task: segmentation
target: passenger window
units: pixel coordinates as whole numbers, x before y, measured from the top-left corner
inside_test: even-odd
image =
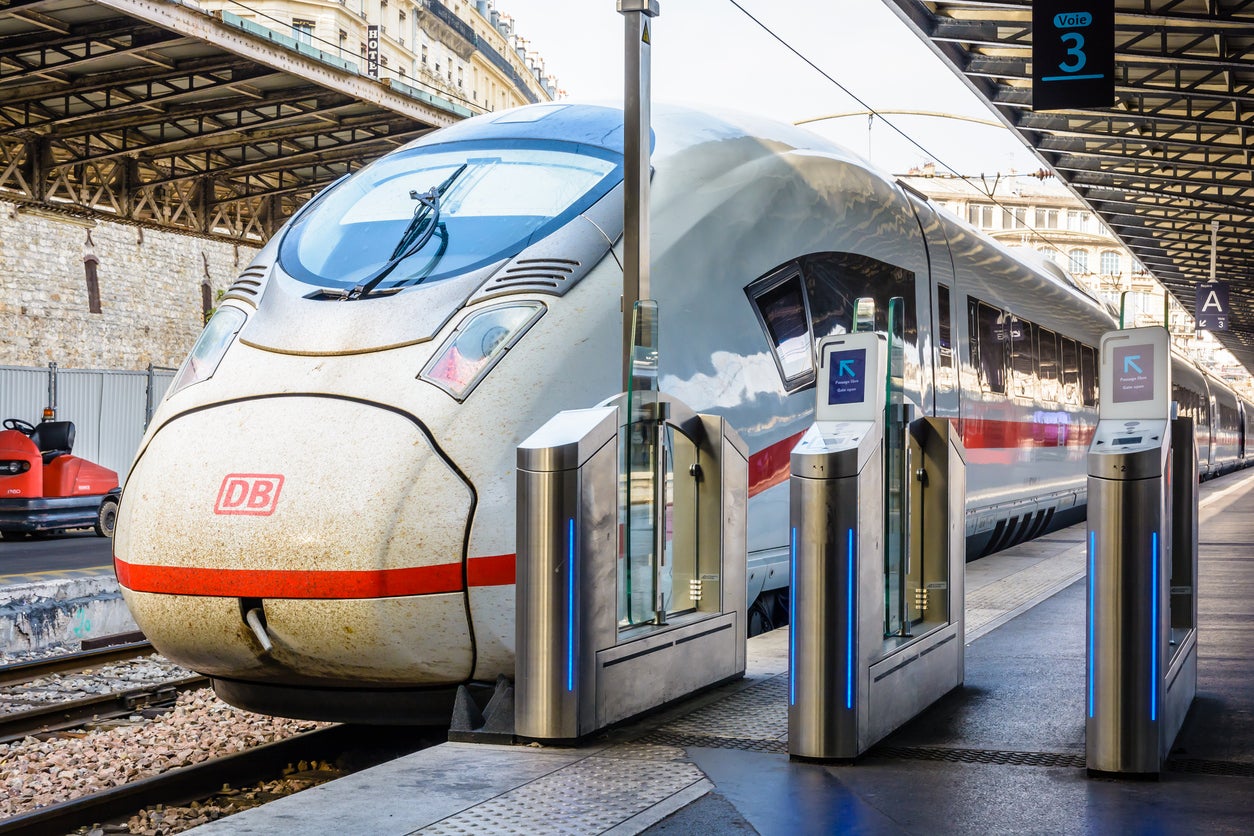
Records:
[[[1021,397],[1034,398],[1037,394],[1037,375],[1035,325],[1029,321],[1010,316],[1010,333],[1012,349],[1011,364],[1014,375],[1015,394]]]
[[[1042,399],[1056,401],[1060,400],[1058,365],[1058,339],[1055,332],[1042,328],[1038,328],[1038,365]]]
[[[911,272],[866,256],[849,253],[816,253],[800,259],[800,267],[804,277],[815,340],[848,332],[852,329],[855,301],[859,298],[874,299],[874,330],[886,331],[889,299],[901,296],[905,301],[905,320],[904,337],[906,344],[918,346],[914,276]]]
[[[943,284],[938,284],[938,331],[939,365],[943,367],[954,367],[954,358],[952,344],[952,329],[950,305],[951,304],[949,287]]]
[[[1075,404],[1080,404],[1080,375],[1078,350],[1076,341],[1062,336],[1061,340],[1062,380],[1062,400],[1068,403]]]
[[[779,370],[788,388],[798,387],[813,380],[814,372],[813,356],[808,313],[800,275],[794,266],[777,273],[749,289],[756,311],[770,341]]]
[[[1081,387],[1084,406],[1093,406],[1097,404],[1098,390],[1096,375],[1095,350],[1091,347],[1082,344],[1080,348],[1081,366]]]
[[[982,385],[986,391],[998,394],[1006,394],[1006,362],[1008,346],[1009,330],[1006,326],[1007,314],[982,302],[978,305],[978,318],[979,368]]]

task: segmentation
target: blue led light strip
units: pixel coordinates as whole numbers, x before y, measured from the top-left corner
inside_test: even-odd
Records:
[[[1096,615],[1095,610],[1095,553],[1096,549],[1095,538],[1095,532],[1090,531],[1088,581],[1088,608],[1089,612],[1088,633],[1088,671],[1088,717],[1092,718],[1094,714],[1094,690],[1095,686],[1094,641]]]
[[[1151,659],[1151,686],[1150,719],[1152,723],[1157,720],[1158,683],[1159,677],[1159,638],[1160,634],[1159,623],[1159,556],[1158,531],[1153,531],[1151,537],[1151,639],[1150,643]]]
[[[796,699],[795,628],[797,618],[796,597],[797,584],[796,575],[797,553],[797,529],[793,526],[791,530],[790,553],[789,601],[789,693],[790,705],[796,705]]]
[[[567,691],[573,691],[574,683],[574,612],[575,590],[575,527],[574,518],[568,520],[567,614]]]
[[[857,581],[854,565],[854,531],[851,527],[848,532],[847,556],[848,560],[847,593],[847,651],[846,709],[853,709],[855,675],[854,652],[854,640],[855,628],[854,615],[855,609],[854,604]]]

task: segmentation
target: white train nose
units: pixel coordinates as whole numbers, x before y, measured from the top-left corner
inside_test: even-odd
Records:
[[[180,415],[159,429],[131,472],[119,514],[115,550],[118,576],[136,620],[163,653],[181,664],[214,676],[297,683],[329,678],[378,684],[458,682],[469,678],[473,655],[465,605],[464,541],[473,499],[471,488],[436,448],[415,415],[342,397],[276,396],[232,402]]]

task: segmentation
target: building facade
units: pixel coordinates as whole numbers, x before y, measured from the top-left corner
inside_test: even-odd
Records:
[[[380,80],[404,84],[439,96],[479,114],[561,97],[556,78],[547,72],[543,59],[517,30],[512,17],[499,11],[492,0],[200,0],[200,6],[211,13],[238,17],[340,59],[354,63],[363,74],[377,71]],[[371,37],[371,27],[377,27],[377,45]]]
[[[1124,314],[1124,322],[1128,327],[1164,324],[1164,305],[1169,305],[1169,327],[1176,346],[1247,396],[1254,397],[1249,374],[1208,331],[1196,331],[1194,319],[1131,254],[1100,220],[1060,183],[1046,172],[985,176],[972,180],[939,173],[932,163],[898,176],[901,181],[929,198],[934,205],[964,220],[1006,246],[1030,249],[1068,271],[1080,284]]]

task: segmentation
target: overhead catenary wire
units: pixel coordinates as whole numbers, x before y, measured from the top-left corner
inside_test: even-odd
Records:
[[[973,177],[962,174],[885,116],[883,111],[876,109],[805,55],[747,9],[737,0],[727,1],[779,44],[834,85],[860,106],[872,118],[877,118],[892,130],[956,178],[961,180],[1008,215],[1013,215],[1013,211],[994,196],[996,181],[993,188],[980,188]],[[1057,253],[1070,264],[1070,256],[1041,232],[1025,221],[1023,230]]]

